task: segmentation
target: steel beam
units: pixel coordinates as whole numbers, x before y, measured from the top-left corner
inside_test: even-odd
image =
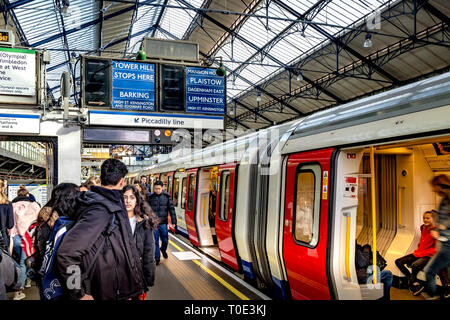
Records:
[[[346,44],[339,38],[334,37],[321,27],[312,23],[311,27],[335,43],[341,48],[342,48],[357,58],[361,60],[366,64],[370,66],[380,74],[391,81],[395,84],[399,83],[398,79],[375,64],[369,60],[368,60],[361,54],[357,52]],[[273,0],[274,4],[275,3],[283,9],[300,19],[302,19],[302,15],[281,0]]]
[[[88,28],[101,22],[102,20],[100,17],[98,18],[88,22],[81,25],[80,28],[74,28],[66,31],[66,36],[75,32]],[[37,47],[44,44],[52,41],[58,39],[63,36],[62,32],[55,35],[53,35],[45,39],[39,41],[30,45],[32,47]],[[126,8],[125,8],[111,14],[107,15],[103,17],[103,21],[111,19],[120,15],[128,12],[134,9],[135,8],[131,6]],[[150,4],[156,1],[157,0],[148,0],[150,1],[141,2],[140,1],[139,6]]]

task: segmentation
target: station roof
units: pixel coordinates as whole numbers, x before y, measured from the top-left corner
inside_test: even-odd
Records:
[[[60,75],[64,71],[72,72],[79,79],[78,54],[84,54],[121,57],[134,57],[144,37],[194,41],[199,44],[200,55],[205,64],[216,66],[221,56],[227,70],[227,128],[258,129],[281,123],[331,107],[449,70],[450,62],[450,34],[449,26],[450,4],[449,0],[262,0],[113,0],[109,1],[63,0],[4,0],[3,12],[8,12],[8,24],[16,28],[20,45],[51,50],[52,59],[48,69],[48,90],[58,99]],[[64,16],[61,9],[65,3],[72,10],[69,17]]]

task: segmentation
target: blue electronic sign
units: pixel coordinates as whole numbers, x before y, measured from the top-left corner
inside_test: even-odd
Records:
[[[216,69],[196,67],[186,67],[186,112],[216,114],[225,114],[225,77],[216,76]]]
[[[155,111],[155,64],[124,61],[112,61],[112,108],[115,109],[141,110],[150,111]]]

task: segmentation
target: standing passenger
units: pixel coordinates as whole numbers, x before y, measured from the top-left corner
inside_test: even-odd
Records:
[[[147,288],[154,285],[155,261],[154,259],[155,245],[153,230],[157,229],[158,223],[157,217],[153,213],[150,207],[135,187],[128,185],[123,190],[124,200],[136,246],[141,260],[145,283]],[[146,293],[144,292],[142,300],[145,300]]]
[[[147,182],[147,178],[144,174],[143,176],[141,176],[140,180],[140,184],[144,184],[149,193],[151,192],[150,187],[150,186]]]
[[[5,193],[6,185],[6,180],[0,178],[0,232],[2,236],[5,245],[8,251],[10,247],[10,241],[9,236],[8,229],[12,229],[14,226],[14,217],[12,204],[8,200],[8,199]]]
[[[125,177],[128,171],[125,165],[117,159],[109,159],[104,161],[101,167],[101,186],[92,186],[90,190],[81,194],[78,200],[78,220],[65,235],[56,254],[56,270],[59,274],[65,292],[70,299],[91,300],[125,300],[135,298],[145,291],[145,285],[138,252],[135,246],[122,191],[125,184]],[[85,271],[92,266],[91,271],[79,286],[73,278],[74,271]],[[96,256],[96,250],[107,240],[108,242]]]
[[[42,285],[41,281],[42,276],[39,272],[41,269],[46,248],[46,243],[50,236],[55,223],[60,216],[64,216],[69,218],[72,220],[76,220],[76,200],[79,194],[79,188],[74,183],[61,183],[53,188],[50,199],[40,211],[37,219],[38,223],[33,238],[33,246],[35,251],[34,258],[34,268],[36,272],[36,282],[40,290],[41,296],[42,299]]]
[[[435,278],[438,271],[449,266],[450,262],[450,184],[450,180],[448,176],[442,174],[433,178],[430,183],[431,183],[433,191],[442,197],[438,211],[438,217],[436,225],[436,230],[431,231],[432,236],[436,239],[439,240],[436,254],[427,265],[425,268],[426,280],[426,292],[422,293],[426,300],[436,300],[440,298],[437,294],[436,280]],[[448,291],[443,293],[445,298],[449,296],[449,292]]]
[[[25,298],[25,295],[22,290],[26,287],[31,287],[31,280],[27,278],[27,269],[25,263],[26,255],[21,245],[23,236],[33,222],[37,219],[40,209],[39,205],[29,198],[29,193],[23,185],[18,189],[17,196],[12,202],[15,223],[13,228],[10,233],[11,237],[13,240],[13,248],[19,258],[19,263],[21,271],[20,278],[21,288],[15,295],[14,300],[21,300]]]
[[[153,211],[159,219],[159,224],[157,230],[154,231],[155,243],[155,255],[156,265],[160,265],[160,251],[165,259],[169,258],[166,251],[168,246],[168,215],[170,212],[172,225],[175,229],[177,223],[175,211],[172,201],[169,194],[163,191],[163,181],[157,181],[154,185],[154,192],[149,196],[148,200]],[[159,240],[160,236],[162,241],[161,248],[159,246]]]

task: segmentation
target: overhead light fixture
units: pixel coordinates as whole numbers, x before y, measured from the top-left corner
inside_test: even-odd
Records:
[[[371,39],[371,35],[372,34],[368,33],[365,38],[364,45],[362,45],[366,48],[368,48],[372,47],[373,44]]]
[[[258,91],[256,100],[257,100],[258,103],[261,102],[261,92]]]
[[[218,57],[220,60],[219,66],[216,70],[216,75],[221,77],[226,75],[226,70],[222,62],[222,57]]]
[[[303,76],[301,71],[299,71],[299,72],[296,79],[298,82],[303,80]]]
[[[75,62],[76,64],[76,56],[75,52],[72,52],[71,54],[70,63],[74,64]]]
[[[138,52],[136,56],[136,60],[141,61],[145,61],[146,59],[146,54],[143,50],[142,47]]]
[[[69,8],[70,4],[70,1],[68,0],[62,0],[62,6],[60,7],[60,11],[63,17],[69,17],[71,14],[71,9]]]

